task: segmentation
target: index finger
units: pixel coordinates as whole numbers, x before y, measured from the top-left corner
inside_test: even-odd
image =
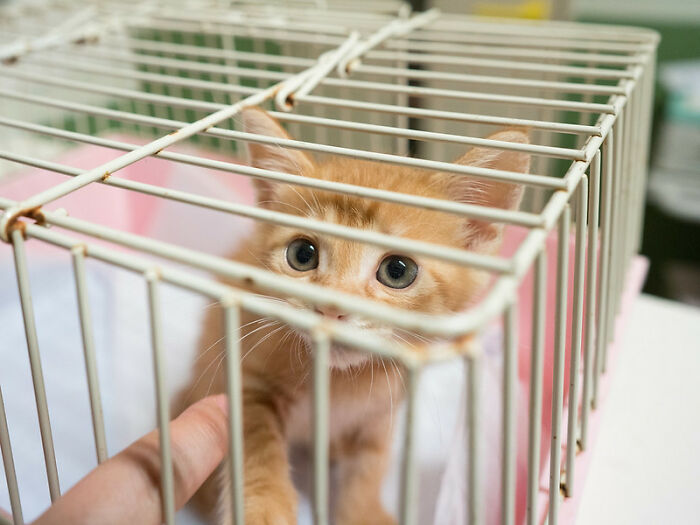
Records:
[[[159,524],[163,521],[160,489],[161,467],[158,434],[157,430],[148,434],[94,470],[58,500],[36,521],[34,525],[50,525],[59,523],[131,525],[136,524]],[[206,398],[191,406],[170,424],[176,507],[181,508],[224,458],[227,448],[227,420],[226,399],[224,394]]]

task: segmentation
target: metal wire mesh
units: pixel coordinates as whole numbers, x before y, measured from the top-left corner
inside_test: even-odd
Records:
[[[565,23],[529,23],[450,16],[434,11],[415,15],[399,2],[334,2],[331,7],[303,1],[267,3],[203,0],[175,6],[167,2],[94,2],[81,9],[60,1],[0,7],[0,176],[12,177],[17,165],[32,166],[71,177],[64,182],[18,202],[0,196],[0,237],[13,246],[51,499],[59,497],[60,490],[26,266],[25,242],[44,242],[70,250],[75,271],[97,458],[104,462],[106,451],[85,278],[85,258],[95,258],[140,274],[147,280],[161,443],[165,522],[174,522],[168,419],[159,316],[159,284],[169,283],[223,302],[226,314],[231,430],[230,462],[235,516],[242,520],[240,376],[237,334],[241,310],[260,313],[314,334],[314,383],[315,523],[328,523],[328,346],[333,342],[401,360],[408,372],[408,421],[405,432],[401,524],[416,523],[413,418],[418,373],[432,361],[467,359],[469,389],[470,523],[484,523],[483,496],[477,473],[479,352],[465,350],[464,337],[478,333],[493,319],[503,317],[505,333],[502,523],[515,523],[515,452],[518,288],[527,272],[534,268],[529,443],[540,442],[547,271],[557,271],[556,324],[548,523],[557,524],[560,490],[571,496],[577,444],[586,447],[589,412],[595,402],[627,268],[639,244],[657,35],[638,29]],[[242,216],[486,270],[496,277],[487,297],[469,310],[455,315],[428,316],[296,281],[233,261],[81,220],[80,210],[52,211],[52,201],[92,184],[100,184]],[[186,164],[522,227],[528,232],[512,256],[492,256],[299,217],[120,178],[119,170],[150,156]],[[245,142],[276,144],[324,155],[337,155],[523,184],[529,197],[523,210],[511,211],[312,179],[167,150],[186,141],[217,153],[237,154]],[[201,276],[196,269],[317,304],[333,304],[349,312],[446,341],[425,354],[322,318],[311,312],[266,302],[255,295]],[[469,146],[515,149],[532,154],[533,170],[528,174],[456,165],[449,161]],[[259,104],[286,125],[295,140],[275,139],[241,131],[235,118],[242,108]],[[85,170],[49,160],[81,142],[124,152],[111,162]],[[0,396],[0,439],[15,523],[23,523],[3,402]],[[528,524],[537,523],[539,446],[529,447]],[[514,144],[480,138],[502,126],[529,127],[532,144]],[[558,230],[557,269],[546,269],[546,238]],[[138,145],[103,136],[121,130],[143,139]],[[569,234],[574,225],[573,287],[569,287]],[[562,417],[569,415],[567,446],[562,460]],[[567,327],[571,325],[570,371],[565,370]],[[564,411],[564,380],[570,381],[568,413]],[[567,295],[573,294],[573,312],[567,317]]]

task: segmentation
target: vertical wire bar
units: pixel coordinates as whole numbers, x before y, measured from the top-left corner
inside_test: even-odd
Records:
[[[547,256],[546,250],[544,247],[537,257],[534,270],[533,293],[532,345],[530,387],[529,412],[528,463],[527,520],[527,525],[538,525],[537,504],[539,490],[542,407],[543,373],[543,362],[546,320],[546,278]]]
[[[562,425],[564,371],[566,344],[567,298],[570,207],[567,205],[562,212],[559,222],[558,237],[556,314],[555,323],[555,348],[553,370],[552,412],[552,428],[550,462],[549,511],[549,525],[557,525],[560,500],[561,429]]]
[[[625,195],[627,205],[625,215],[624,243],[625,265],[625,273],[631,259],[632,249],[634,242],[635,231],[636,207],[636,178],[635,174],[639,168],[637,163],[638,155],[634,154],[637,138],[639,131],[639,95],[638,88],[641,77],[635,85],[630,100],[630,135],[627,142],[629,151],[628,156],[629,169],[626,174]]]
[[[481,379],[482,370],[481,365],[482,355],[465,359],[468,390],[467,416],[468,433],[467,431],[468,447],[467,477],[469,481],[468,492],[468,500],[469,510],[467,524],[472,525],[481,525],[483,521],[482,491],[481,474],[481,438],[482,434],[480,413]]]
[[[14,258],[27,344],[41,438],[47,474],[50,497],[52,502],[60,497],[60,487],[58,475],[51,427],[38,343],[26,258],[23,233],[19,229],[14,229],[11,236],[14,249]]]
[[[603,350],[607,343],[609,295],[610,257],[612,210],[613,194],[612,190],[614,169],[615,144],[614,140],[615,128],[613,127],[602,146],[603,158],[601,178],[602,191],[601,196],[601,245],[599,258],[600,272],[600,278],[598,288],[598,310],[597,314],[598,328],[598,334],[594,359],[593,380],[591,407],[596,409],[599,393],[599,383],[602,370]]]
[[[161,464],[161,490],[163,521],[168,525],[173,525],[175,516],[174,483],[169,424],[169,412],[167,391],[160,325],[159,277],[155,271],[148,271],[145,276],[147,281],[153,360],[155,376],[155,383]]]
[[[107,458],[107,450],[103,414],[95,354],[94,341],[85,274],[85,260],[84,247],[79,246],[71,250],[76,287],[86,372],[88,389],[91,411],[93,430],[98,464],[104,462]]]
[[[623,212],[621,202],[621,187],[623,174],[622,165],[622,160],[624,156],[622,136],[628,131],[628,119],[624,109],[619,116],[621,133],[617,133],[615,137],[615,151],[614,162],[615,169],[612,179],[612,201],[613,205],[611,211],[611,237],[609,249],[610,268],[606,285],[606,293],[608,297],[608,303],[606,329],[606,343],[602,348],[600,367],[601,374],[605,373],[607,368],[607,350],[614,337],[615,331],[615,324],[618,308],[618,295],[620,291],[620,281],[622,261],[620,255],[621,234],[620,217]]]
[[[578,444],[581,450],[585,450],[587,443],[589,417],[591,405],[591,398],[592,376],[596,373],[593,369],[593,356],[595,351],[596,337],[596,321],[597,316],[596,305],[597,250],[598,240],[599,199],[600,187],[600,152],[596,152],[592,161],[590,171],[590,184],[587,258],[586,299],[584,363],[580,440]]]
[[[507,306],[504,315],[504,368],[503,372],[504,390],[503,411],[502,462],[502,488],[501,517],[502,525],[513,525],[515,521],[515,498],[516,484],[515,469],[516,465],[517,401],[517,371],[518,367],[517,342],[517,318],[518,312],[516,298]]]
[[[646,186],[646,169],[644,155],[644,148],[645,142],[643,134],[645,125],[644,121],[645,109],[643,105],[644,99],[644,91],[646,88],[646,82],[645,75],[642,75],[637,86],[637,90],[635,99],[636,103],[635,113],[637,116],[637,122],[635,126],[635,132],[632,150],[634,157],[634,168],[631,173],[631,179],[632,187],[631,196],[633,205],[630,211],[632,225],[629,237],[629,254],[630,260],[639,249],[640,233],[642,218],[641,208],[643,208],[644,197]]]
[[[620,277],[623,265],[622,242],[621,236],[625,234],[622,226],[624,222],[623,217],[626,211],[623,195],[623,188],[625,177],[626,141],[629,130],[629,123],[630,119],[628,113],[629,101],[620,114],[622,132],[615,137],[618,143],[617,153],[616,175],[613,180],[614,206],[614,216],[612,225],[615,232],[611,249],[611,254],[614,258],[613,268],[614,278],[609,283],[613,292],[612,297],[612,308],[610,312],[612,321],[608,325],[608,338],[610,342],[614,339],[615,321],[618,311],[618,299],[620,291]],[[607,345],[603,353],[602,371],[605,372],[607,367]]]
[[[416,525],[417,517],[416,507],[417,499],[417,469],[415,458],[416,446],[417,396],[419,375],[420,369],[412,366],[407,369],[407,397],[406,414],[402,458],[402,469],[400,519],[400,525]]]
[[[644,176],[640,178],[640,208],[638,211],[638,231],[635,236],[636,244],[635,252],[641,249],[643,230],[643,223],[646,200],[646,190],[648,179],[649,148],[651,137],[650,127],[653,109],[653,96],[655,72],[655,57],[653,54],[644,65],[644,80],[642,85],[643,95],[640,105],[642,109],[643,113],[641,128],[641,147],[640,160],[641,172]]]
[[[621,157],[621,165],[619,182],[618,217],[617,226],[619,230],[618,241],[615,246],[618,254],[618,264],[615,282],[616,286],[615,291],[615,313],[619,313],[620,299],[624,285],[624,279],[627,266],[627,246],[630,209],[629,194],[630,154],[630,138],[633,134],[634,114],[634,92],[628,99],[625,114]],[[603,363],[604,371],[607,366],[607,358]]]
[[[9,493],[10,503],[13,520],[14,525],[21,525],[24,523],[18,487],[9,431],[6,416],[4,401],[1,387],[0,390],[0,452],[2,453],[4,470]]]
[[[244,478],[243,463],[244,459],[242,394],[240,334],[240,326],[241,312],[238,306],[227,305],[224,310],[226,343],[227,387],[229,419],[229,463],[231,484],[230,491],[233,518],[236,525],[244,525]]]
[[[640,78],[638,86],[639,91],[636,98],[637,103],[635,112],[638,116],[638,122],[635,128],[635,140],[633,149],[634,153],[635,168],[632,172],[633,182],[633,209],[631,210],[633,226],[630,238],[630,253],[632,256],[640,249],[641,243],[641,228],[643,216],[643,209],[646,186],[646,158],[644,149],[646,143],[644,135],[646,127],[644,102],[645,104],[647,84],[646,77],[649,73],[645,71]]]
[[[313,438],[314,456],[313,465],[314,471],[313,494],[313,512],[315,525],[328,525],[329,479],[329,406],[330,389],[329,362],[330,342],[326,334],[319,332],[314,334],[313,390]]]
[[[584,295],[586,233],[588,208],[588,178],[585,174],[580,181],[578,192],[579,196],[576,232],[573,303],[572,320],[573,324],[570,348],[569,392],[565,479],[564,490],[566,497],[572,497],[574,488],[574,462],[577,449],[577,430],[579,397],[578,393],[579,373],[579,366],[582,344]]]

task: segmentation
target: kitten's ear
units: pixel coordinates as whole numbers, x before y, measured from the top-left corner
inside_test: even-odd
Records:
[[[247,147],[250,165],[257,168],[299,175],[309,173],[313,168],[313,162],[310,157],[301,151],[282,147],[278,145],[247,142]],[[268,136],[274,138],[291,139],[278,122],[261,109],[256,107],[242,109],[243,126],[245,132]],[[254,179],[258,201],[263,202],[274,199],[274,192],[276,183],[261,179]]]
[[[448,190],[452,200],[464,203],[481,205],[504,209],[515,209],[519,207],[523,192],[523,185],[484,179],[477,179],[466,176],[453,176],[450,181]],[[461,165],[525,173],[530,169],[530,155],[524,152],[477,147],[470,150],[454,163]],[[475,220],[468,220],[466,238],[467,248],[494,253],[500,247],[503,225]],[[504,130],[491,135],[488,139],[524,144],[529,143],[527,132],[518,130]]]

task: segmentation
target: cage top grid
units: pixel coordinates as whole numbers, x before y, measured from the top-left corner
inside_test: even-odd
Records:
[[[533,261],[618,119],[634,103],[626,124],[639,117],[636,141],[642,141],[648,123],[641,110],[649,93],[648,77],[657,37],[649,31],[565,23],[512,23],[441,15],[437,10],[411,17],[385,15],[396,6],[390,2],[349,19],[335,11],[285,4],[276,21],[266,18],[265,9],[249,3],[198,2],[196,13],[168,9],[154,1],[130,16],[131,4],[101,2],[67,17],[63,3],[56,2],[54,15],[5,17],[5,26],[16,39],[0,48],[3,64],[0,97],[36,108],[46,107],[178,131],[141,146],[0,115],[0,126],[129,152],[110,163],[85,171],[5,150],[0,158],[73,176],[72,180],[18,203],[2,198],[2,234],[7,241],[15,220],[21,216],[38,217],[33,210],[94,181],[285,225],[299,225],[300,217],[189,195],[175,195],[163,188],[121,180],[111,173],[150,155],[180,162],[467,216],[523,226],[530,231],[512,257],[491,256],[304,219],[305,229],[485,269],[500,276],[484,302],[466,313],[439,318],[401,311],[366,300],[304,285],[238,264],[119,232],[43,210],[42,221],[238,279],[247,278],[314,302],[330,302],[393,324],[443,336],[465,335],[502,310]],[[253,141],[519,183],[554,191],[539,212],[512,211],[441,201],[369,188],[308,180],[293,174],[274,172],[165,151],[170,146],[196,133],[234,141]],[[244,106],[269,102],[285,88],[289,92],[272,115],[288,123],[377,134],[402,139],[525,150],[535,156],[571,161],[564,173],[520,174],[459,166],[444,161],[342,147],[325,142],[273,139],[220,127]],[[527,145],[516,145],[465,135],[320,116],[313,109],[321,107],[362,110],[383,115],[488,125],[526,126],[543,132],[572,135],[579,139],[576,147],[552,146],[543,140]],[[425,100],[442,99],[501,104],[504,111],[458,112],[373,101],[376,92]],[[180,109],[182,118],[167,118],[83,103],[85,92],[131,102]],[[271,40],[288,46],[282,54],[222,47],[215,38],[248,38],[263,45]],[[24,232],[47,241],[72,246],[65,236],[28,224]],[[193,90],[190,96],[144,92],[141,82]],[[549,119],[509,117],[508,110],[519,107],[550,110]],[[144,31],[189,34],[191,42],[164,42],[138,33]],[[58,13],[69,21],[52,32],[46,22]],[[225,81],[232,78],[255,79],[258,88]],[[517,90],[518,95],[488,92],[491,85]],[[643,158],[625,149],[630,170]],[[566,121],[562,111],[576,112],[582,124]],[[224,97],[218,102],[196,97],[205,91]],[[174,282],[184,285],[190,278],[167,270]],[[218,286],[198,282],[198,290],[220,293]],[[187,109],[209,115],[195,120],[186,118]],[[362,33],[348,33],[347,24],[361,23]],[[353,97],[326,93],[333,89],[348,89]],[[34,27],[35,40],[25,40],[25,27]],[[221,76],[222,81],[196,79],[201,74]],[[297,111],[284,112],[291,96]],[[411,85],[416,79],[430,83],[429,87]],[[464,68],[479,68],[479,74],[463,73]],[[337,329],[351,343],[358,339]],[[194,41],[194,34],[203,35],[204,43]],[[250,298],[252,308],[265,308]],[[362,346],[386,347],[362,341]],[[90,245],[93,254],[103,249]],[[41,91],[53,87],[48,97]],[[310,25],[298,23],[302,16]]]

